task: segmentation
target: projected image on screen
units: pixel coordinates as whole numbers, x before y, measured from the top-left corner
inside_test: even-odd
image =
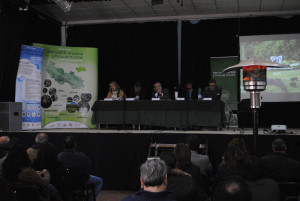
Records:
[[[267,89],[261,93],[262,97],[262,101],[267,102],[277,102],[300,101],[300,34],[287,34],[283,35],[268,35],[246,36],[240,36],[240,61],[249,58],[257,58],[268,59],[274,62],[282,64],[289,67],[279,69],[275,68],[267,68]],[[242,77],[243,74],[241,72],[241,99],[249,98],[249,93],[243,90]]]

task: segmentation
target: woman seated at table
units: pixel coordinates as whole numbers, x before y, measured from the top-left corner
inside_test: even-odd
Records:
[[[117,83],[117,82],[112,81],[112,82],[109,83],[109,91],[106,98],[112,98],[112,100],[123,100],[125,97],[125,93],[122,91]]]

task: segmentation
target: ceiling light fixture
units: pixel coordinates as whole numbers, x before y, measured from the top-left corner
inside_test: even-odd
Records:
[[[64,10],[64,12],[69,12],[72,6],[72,2],[68,2],[67,0],[53,0],[53,2],[54,2]]]

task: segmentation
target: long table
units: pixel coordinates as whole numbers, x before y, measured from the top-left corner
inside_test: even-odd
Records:
[[[140,125],[157,126],[181,128],[186,128],[196,126],[218,127],[221,123],[221,113],[224,112],[225,104],[221,101],[180,101],[166,100],[156,101],[145,100],[141,101],[96,101],[92,108],[93,114],[92,123],[100,125],[103,124],[127,124]]]

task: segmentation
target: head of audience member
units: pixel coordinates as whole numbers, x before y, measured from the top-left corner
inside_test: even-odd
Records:
[[[1,136],[0,139],[0,158],[2,158],[7,155],[9,147],[10,138],[7,136]]]
[[[120,88],[117,82],[113,81],[112,80],[109,84],[109,91],[112,92],[120,91]]]
[[[228,147],[225,151],[223,156],[222,159],[222,163],[221,161],[220,167],[223,167],[227,169],[228,170],[234,170],[242,163],[242,159],[244,159],[240,157],[239,150],[233,147]]]
[[[285,153],[287,149],[287,148],[286,144],[284,140],[280,138],[275,139],[272,143],[272,148],[273,152]]]
[[[248,181],[255,181],[261,179],[263,175],[263,173],[260,166],[260,161],[258,157],[250,155],[243,159],[241,167],[238,170],[238,174],[243,178]]]
[[[22,168],[29,167],[31,166],[31,163],[28,157],[26,150],[24,146],[20,144],[14,144],[16,145],[12,146],[3,164],[3,177],[9,182],[17,182],[18,180],[18,175],[21,171]]]
[[[165,162],[159,159],[155,159],[151,160],[148,160],[140,166],[140,179],[141,185],[144,189],[145,191],[156,192],[160,192],[165,190],[167,185],[167,168]]]
[[[36,136],[35,141],[38,145],[39,144],[48,143],[49,139],[48,140],[48,135],[44,133],[40,133]]]
[[[193,83],[190,81],[186,82],[186,85],[185,86],[187,91],[192,91],[193,87]]]
[[[58,157],[57,159],[58,153],[58,152],[55,146],[51,143],[47,143],[41,145],[36,159],[34,159],[33,164],[34,168],[38,170],[41,170],[46,169],[51,170],[55,169],[58,163]]]
[[[249,153],[245,142],[244,139],[240,138],[236,138],[232,139],[228,144],[228,147],[235,148],[237,152],[236,155],[239,159],[239,160],[244,158],[244,157],[248,156]]]
[[[212,79],[209,81],[209,87],[210,91],[215,91],[216,85],[216,80]]]
[[[252,199],[252,195],[249,187],[246,181],[239,177],[229,177],[220,182],[217,186],[213,197],[213,201],[251,201]]]
[[[154,82],[154,91],[157,92],[161,93],[162,91],[162,84],[160,82],[156,82],[155,84]]]
[[[142,87],[142,86],[141,82],[135,82],[134,86],[134,90],[136,94],[137,93],[141,91]]]
[[[199,149],[200,143],[200,139],[199,137],[195,135],[192,135],[188,137],[186,141],[188,148],[192,151],[198,151]]]
[[[192,163],[191,160],[191,153],[189,148],[183,143],[177,143],[175,147],[173,152],[176,158],[177,162],[176,167],[184,171],[190,168]]]
[[[173,168],[175,168],[177,160],[176,159],[176,155],[175,157],[174,153],[166,151],[167,152],[163,152],[160,156],[160,159],[164,161],[167,167],[169,173]]]
[[[75,149],[76,145],[75,137],[72,135],[68,135],[70,136],[66,136],[64,140],[64,145],[66,149]]]

